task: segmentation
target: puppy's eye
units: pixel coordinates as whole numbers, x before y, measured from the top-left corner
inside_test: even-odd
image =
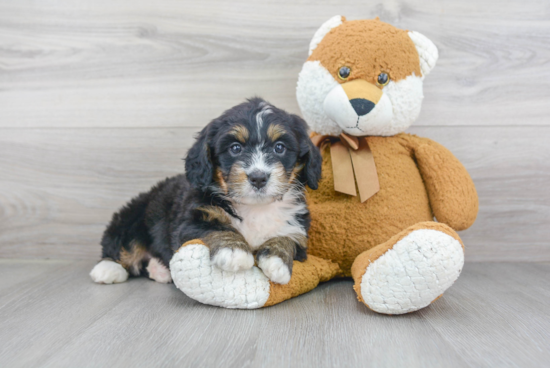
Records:
[[[390,79],[387,73],[380,73],[377,79],[377,84],[383,86],[387,85],[389,83]]]
[[[281,143],[277,143],[274,147],[274,152],[278,154],[282,154],[286,151],[286,147]]]
[[[345,66],[344,66],[339,69],[338,75],[340,79],[345,80],[348,78],[351,72],[351,70],[349,67]]]
[[[231,154],[236,155],[240,154],[242,151],[242,146],[239,144],[236,143],[230,146],[230,150]]]

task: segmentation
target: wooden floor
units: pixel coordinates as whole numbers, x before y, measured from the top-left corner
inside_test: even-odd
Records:
[[[457,283],[439,300],[425,310],[402,316],[383,316],[370,311],[356,300],[350,279],[327,282],[310,293],[270,308],[252,311],[230,310],[202,305],[189,299],[172,285],[161,285],[145,279],[132,279],[127,283],[107,286],[93,284],[87,275],[94,262],[86,261],[60,261],[0,260],[0,367],[152,367],[157,366],[222,367],[356,367],[478,367],[543,367],[550,361],[550,263],[468,263]]]

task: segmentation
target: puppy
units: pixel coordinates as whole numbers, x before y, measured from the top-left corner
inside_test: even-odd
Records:
[[[316,190],[321,174],[321,157],[319,151],[309,140],[306,123],[300,118],[275,107],[259,98],[253,98],[225,112],[201,131],[185,160],[186,173],[161,181],[148,192],[139,194],[114,215],[102,238],[102,260],[92,270],[90,276],[97,283],[112,284],[126,281],[129,275],[147,275],[156,281],[164,283],[171,282],[169,263],[175,251],[188,240],[201,239],[210,249],[212,263],[227,271],[237,271],[252,268],[256,260],[258,266],[271,281],[282,284],[288,283],[291,277],[293,260],[304,261],[306,257],[307,235],[311,220],[304,197],[305,184]]]

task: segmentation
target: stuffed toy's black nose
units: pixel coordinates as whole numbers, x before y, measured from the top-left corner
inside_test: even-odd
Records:
[[[250,182],[255,188],[260,189],[264,187],[267,183],[269,176],[267,173],[259,171],[255,171],[248,175],[248,178]]]
[[[366,99],[359,98],[355,98],[355,99],[350,100],[350,102],[355,111],[358,115],[358,116],[362,116],[367,114],[375,107],[374,103]]]

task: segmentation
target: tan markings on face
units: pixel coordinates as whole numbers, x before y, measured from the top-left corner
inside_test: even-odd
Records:
[[[237,125],[233,127],[229,133],[231,135],[235,137],[239,142],[244,143],[248,140],[249,136],[249,132],[247,128],[241,125]]]
[[[248,178],[246,173],[244,169],[241,165],[237,164],[235,164],[231,169],[229,176],[227,181],[230,186],[235,185],[241,185],[246,182]]]
[[[227,193],[231,193],[231,194],[239,196],[243,196],[247,188],[248,177],[244,169],[240,163],[235,163],[231,169],[228,176],[226,183],[227,183]]]
[[[283,182],[288,180],[288,176],[284,167],[282,163],[278,162],[274,165],[271,175],[273,179],[279,182]]]
[[[293,173],[288,174],[281,162],[275,164],[270,176],[269,183],[271,191],[277,196],[282,196],[289,188],[289,184],[292,182],[288,179]]]
[[[398,29],[386,23],[376,20],[357,20],[344,22],[339,26],[332,29],[323,39],[309,57],[307,61],[319,61],[333,76],[337,82],[344,83],[357,79],[362,79],[376,86],[377,76],[382,72],[387,73],[392,81],[398,81],[410,76],[414,72],[416,76],[421,76],[419,56],[414,44],[408,35],[407,31]],[[341,80],[338,76],[338,70],[345,65],[351,69],[350,76],[345,80]]]
[[[280,162],[273,164],[270,173],[270,177],[266,187],[270,195],[275,196],[282,196],[289,188],[292,183],[289,176],[292,176],[292,172],[288,173]],[[228,194],[233,197],[245,197],[250,194],[250,186],[248,183],[248,176],[242,166],[237,163],[232,168],[228,176],[227,181]]]
[[[215,180],[219,185],[223,192],[226,194],[228,193],[228,189],[227,184],[223,177],[223,174],[220,168],[216,168],[215,175]]]
[[[148,254],[144,245],[134,241],[130,245],[129,251],[124,248],[121,249],[119,263],[125,268],[133,275],[135,276],[139,275],[141,270],[143,261],[148,258]]]
[[[286,133],[285,129],[280,125],[278,124],[273,124],[268,127],[267,134],[271,141],[275,141],[280,138],[280,137]]]
[[[231,221],[227,214],[224,210],[219,207],[213,206],[203,206],[196,209],[201,212],[203,221],[210,222],[218,222],[222,224],[230,224]]]
[[[297,164],[292,171],[289,177],[288,183],[291,184],[294,182],[304,167],[304,165],[302,164]]]
[[[219,250],[224,248],[237,249],[241,249],[246,251],[250,251],[250,248],[246,241],[242,235],[236,232],[228,231],[216,231],[210,233],[202,238],[202,240],[210,249],[210,254],[212,258]]]

